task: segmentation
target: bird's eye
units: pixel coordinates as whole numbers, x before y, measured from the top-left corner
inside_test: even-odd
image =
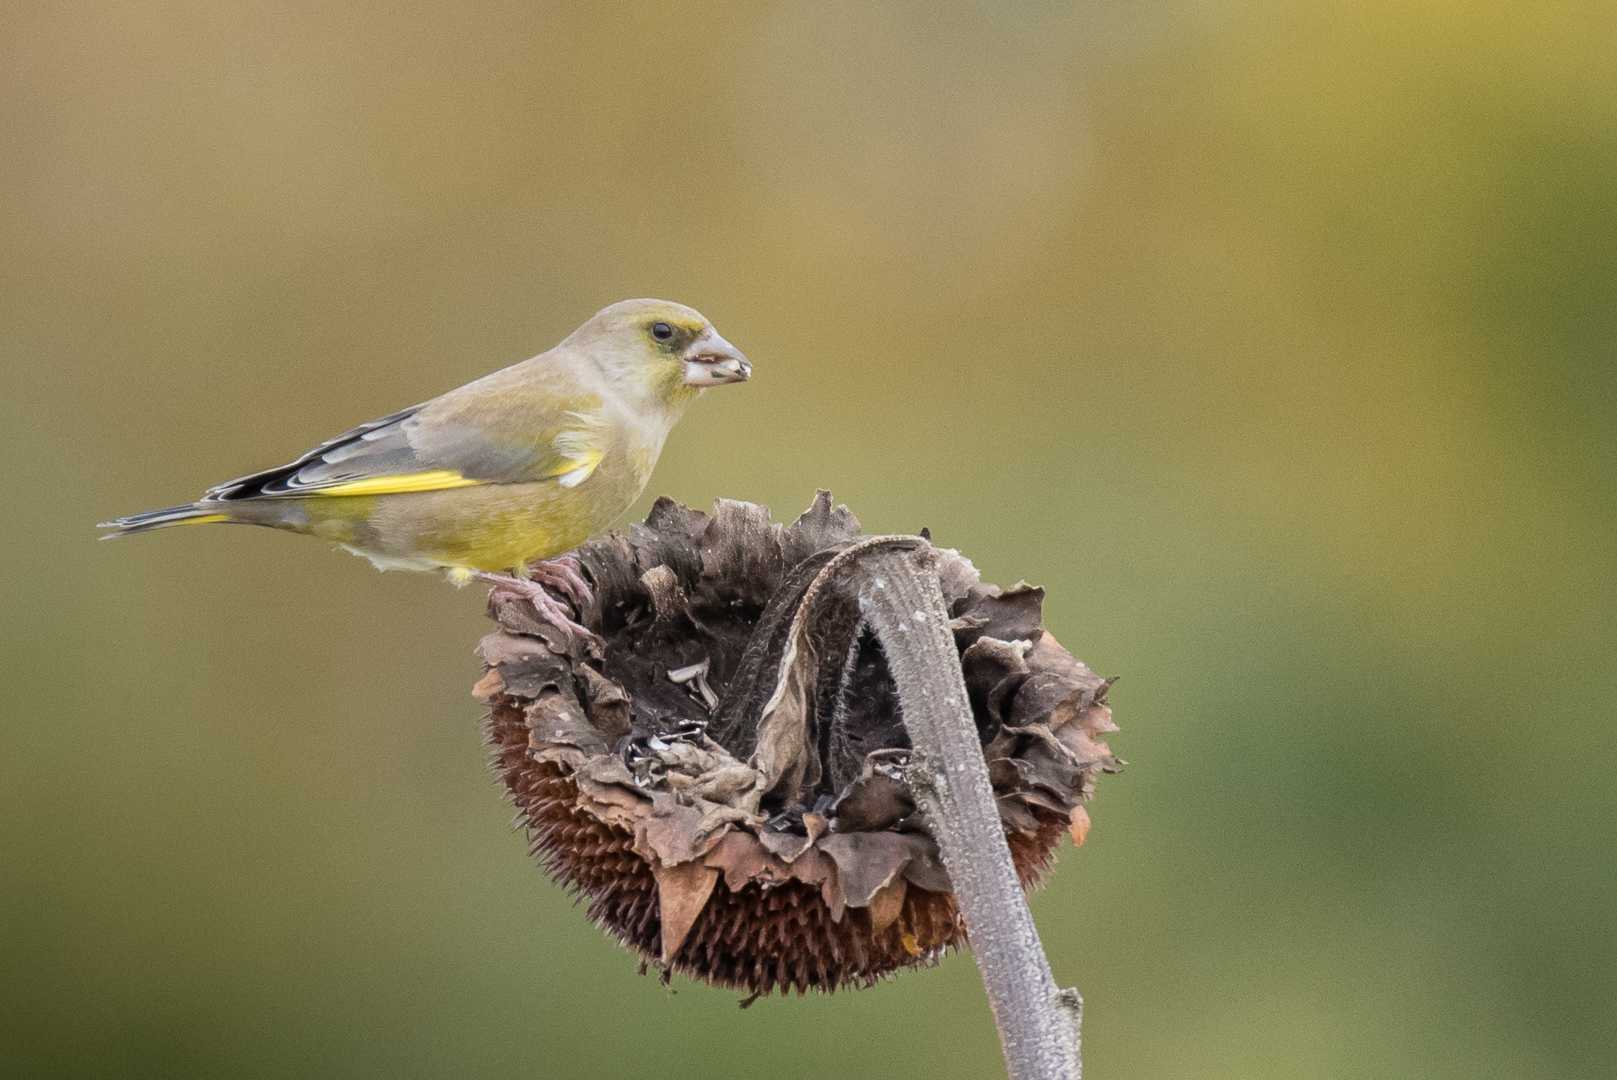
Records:
[[[652,324],[650,330],[653,337],[660,341],[666,341],[672,338],[674,332],[672,327],[668,323],[660,321]]]

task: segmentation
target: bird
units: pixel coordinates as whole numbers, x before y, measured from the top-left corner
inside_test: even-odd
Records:
[[[494,594],[528,599],[543,618],[565,632],[591,638],[551,589],[581,601],[590,593],[576,560],[565,554],[609,529],[643,492],[669,432],[688,406],[709,388],[749,380],[752,364],[694,308],[657,299],[629,299],[603,308],[552,349],[418,404],[345,431],[286,464],[214,486],[195,502],[101,522],[104,539],[182,525],[213,523],[253,524],[324,538],[386,570],[441,571],[454,584],[487,583]]]

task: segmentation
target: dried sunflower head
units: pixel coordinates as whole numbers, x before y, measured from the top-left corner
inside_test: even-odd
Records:
[[[490,612],[501,628],[480,643],[487,671],[475,692],[490,703],[487,737],[532,846],[553,876],[590,901],[589,917],[661,969],[754,993],[861,985],[964,943],[964,931],[947,874],[903,778],[909,745],[881,647],[863,624],[848,570],[872,544],[924,546],[922,537],[865,539],[854,516],[823,492],[795,524],[782,528],[764,507],[721,499],[710,516],[661,498],[643,525],[586,545],[577,554],[594,592],[577,617],[600,637],[598,646],[562,636],[523,601],[507,601]],[[1082,843],[1095,776],[1122,766],[1097,737],[1113,730],[1102,681],[1039,627],[1043,591],[1023,583],[1002,592],[955,552],[941,552],[936,566],[1016,870],[1029,888],[1047,868],[1064,832]]]

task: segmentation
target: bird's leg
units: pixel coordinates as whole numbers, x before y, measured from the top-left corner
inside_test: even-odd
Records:
[[[573,620],[567,606],[549,593],[544,582],[481,571],[473,571],[467,579],[491,586],[491,598],[500,596],[525,599],[531,602],[541,618],[567,633],[576,635],[586,640],[592,639],[596,636],[585,627]]]
[[[558,589],[564,590],[577,601],[582,602],[589,599],[591,592],[587,583],[580,573],[580,564],[574,556],[563,555],[552,559],[537,561],[528,565],[525,570],[529,578]]]

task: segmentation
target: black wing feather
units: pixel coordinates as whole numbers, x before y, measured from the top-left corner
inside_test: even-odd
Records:
[[[323,468],[327,482],[338,478],[330,475],[332,466],[351,455],[360,443],[396,442],[401,465],[406,465],[412,452],[402,426],[403,422],[421,410],[424,405],[417,405],[365,423],[324,442],[288,464],[242,477],[208,489],[202,501],[231,501],[296,493],[296,481],[300,473],[309,468]],[[368,446],[368,463],[374,469],[379,451],[384,453],[393,447]]]

